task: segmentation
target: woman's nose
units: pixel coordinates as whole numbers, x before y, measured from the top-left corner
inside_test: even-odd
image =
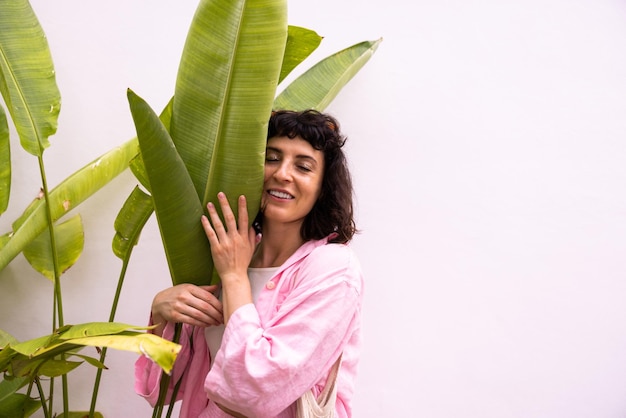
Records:
[[[288,165],[286,164],[280,164],[279,166],[274,173],[274,177],[279,180],[284,181],[291,181],[292,177],[291,172]]]

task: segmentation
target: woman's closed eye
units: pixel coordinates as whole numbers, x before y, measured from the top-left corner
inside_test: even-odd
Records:
[[[265,161],[268,162],[275,162],[280,161],[279,155],[275,153],[267,153],[266,156]]]
[[[310,166],[306,164],[298,164],[297,166],[299,170],[303,171],[304,172],[312,172],[313,170],[314,169]]]

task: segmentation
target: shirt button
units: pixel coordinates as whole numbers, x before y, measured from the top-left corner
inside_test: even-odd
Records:
[[[266,288],[270,290],[271,290],[275,288],[275,283],[273,281],[269,281],[268,283],[267,281]]]

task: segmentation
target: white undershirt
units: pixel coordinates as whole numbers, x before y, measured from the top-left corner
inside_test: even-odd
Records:
[[[253,301],[255,305],[261,292],[269,280],[280,267],[269,267],[267,268],[248,268],[248,275],[250,283]],[[218,326],[210,326],[205,329],[205,339],[206,339],[212,361],[215,359],[216,354],[221,345],[223,335],[225,326],[223,324]]]

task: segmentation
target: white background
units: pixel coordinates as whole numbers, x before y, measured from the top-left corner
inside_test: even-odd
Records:
[[[365,341],[354,409],[357,418],[400,417],[453,418],[626,418],[626,2],[615,0],[489,0],[405,1],[319,0],[290,2],[289,23],[314,29],[326,39],[305,67],[338,50],[363,40],[385,38],[374,57],[327,110],[338,117],[349,140],[348,151],[357,189],[358,221],[362,233],[353,241],[366,273]],[[135,136],[126,98],[127,86],[160,110],[172,95],[179,57],[197,1],[136,0],[97,2],[75,0],[31,1],[48,36],[63,100],[59,129],[44,157],[51,187],[104,152]],[[110,249],[114,216],[136,182],[126,172],[79,208],[87,228],[84,257],[62,278],[67,323],[106,320],[120,266]],[[0,273],[0,327],[22,340],[49,333],[52,285],[29,269],[21,255]],[[170,283],[154,219],[145,230],[130,267],[116,320],[144,325],[153,294]],[[98,407],[108,417],[148,417],[151,410],[133,391],[133,354],[110,351]],[[36,161],[23,151],[13,137],[13,191],[10,209],[0,220],[2,234],[36,194],[40,184]],[[84,366],[69,376],[73,390],[72,409],[87,409],[94,369]]]

